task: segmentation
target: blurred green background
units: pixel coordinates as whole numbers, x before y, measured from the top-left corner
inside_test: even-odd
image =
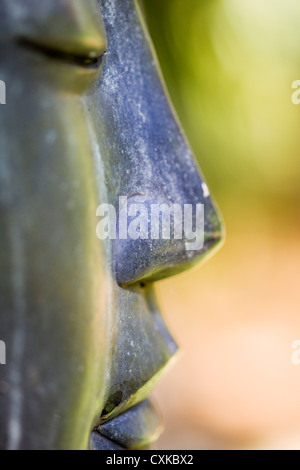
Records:
[[[291,85],[300,75],[300,6],[298,0],[145,0],[144,4],[152,36],[171,97],[205,175],[221,207],[223,198],[230,199],[235,206],[235,198],[243,197],[245,204],[264,206],[263,210],[269,213],[276,206],[286,216],[286,206],[297,203],[300,197],[299,183],[300,169],[298,153],[300,141],[298,129],[298,119],[300,108],[293,107],[291,101]]]
[[[227,242],[221,252],[199,270],[162,282],[158,287],[169,323],[186,353],[157,392],[165,414],[167,430],[159,444],[162,448],[298,448],[300,431],[300,369],[291,364],[291,343],[300,337],[300,306],[298,280],[300,255],[299,235],[300,169],[300,107],[292,104],[292,82],[300,78],[300,0],[144,0],[145,14],[169,92],[200,166],[221,210],[227,230]]]

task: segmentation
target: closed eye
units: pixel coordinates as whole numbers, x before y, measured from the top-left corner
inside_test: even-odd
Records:
[[[107,52],[105,51],[100,55],[92,51],[83,55],[70,52],[63,51],[62,49],[55,48],[24,37],[19,37],[16,41],[20,46],[31,50],[55,60],[87,68],[99,68]]]

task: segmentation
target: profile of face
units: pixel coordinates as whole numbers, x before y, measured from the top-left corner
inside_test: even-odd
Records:
[[[6,365],[0,365],[0,449],[134,449],[146,447],[157,438],[161,429],[160,417],[147,397],[178,349],[165,326],[155,299],[153,283],[187,269],[212,252],[222,239],[220,221],[165,91],[138,2],[129,0],[1,0],[0,5],[0,79],[6,83],[6,105],[0,107],[0,338],[6,345]],[[128,206],[142,201],[146,208],[154,204],[204,204],[204,244],[199,249],[187,250],[186,239],[108,238],[100,240],[96,235],[97,208],[106,202],[117,208],[119,197],[127,197]]]

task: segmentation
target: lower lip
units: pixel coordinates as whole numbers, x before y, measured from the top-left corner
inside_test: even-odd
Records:
[[[126,411],[115,418],[108,421],[101,425],[92,433],[91,440],[91,446],[92,450],[105,450],[144,449],[157,440],[163,430],[161,418],[158,412],[149,400],[146,400]]]

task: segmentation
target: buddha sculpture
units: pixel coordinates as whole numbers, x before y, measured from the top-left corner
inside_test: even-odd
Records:
[[[0,338],[6,344],[6,365],[0,365],[0,449],[28,449],[90,449],[94,450],[141,449],[151,444],[160,434],[161,421],[148,396],[178,349],[162,318],[155,296],[154,283],[187,269],[213,252],[222,240],[220,219],[165,90],[139,2],[134,0],[1,0],[0,5],[0,78],[6,85],[6,104],[0,108]],[[105,203],[117,207],[120,197],[126,197],[129,206],[142,202],[147,208],[153,204],[204,205],[204,238],[200,249],[187,250],[186,239],[142,238],[99,238],[96,234],[98,206]]]

